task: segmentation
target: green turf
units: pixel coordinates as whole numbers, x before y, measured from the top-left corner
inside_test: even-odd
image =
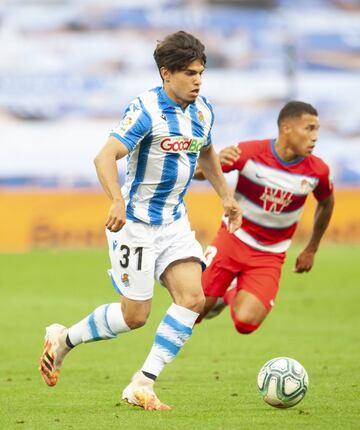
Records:
[[[359,315],[360,293],[360,247],[329,246],[322,248],[312,272],[303,276],[291,273],[296,251],[291,251],[283,273],[280,293],[274,310],[262,328],[252,336],[240,336],[233,329],[227,312],[215,319],[201,324],[174,362],[166,368],[157,383],[157,392],[160,398],[174,407],[170,412],[146,412],[120,402],[120,393],[133,373],[142,363],[151,345],[154,331],[170,302],[166,290],[156,287],[152,314],[147,326],[111,341],[82,345],[66,359],[58,386],[49,389],[41,380],[37,370],[38,357],[41,351],[45,326],[53,321],[69,325],[92,311],[97,305],[118,300],[104,271],[108,266],[107,251],[41,251],[20,255],[0,255],[1,340],[0,345],[0,429],[128,429],[132,430],[231,429],[347,430],[360,428],[360,330]],[[258,370],[267,360],[277,356],[290,356],[301,362],[309,372],[310,388],[305,398],[299,405],[287,410],[274,409],[264,403],[257,392],[255,380]]]

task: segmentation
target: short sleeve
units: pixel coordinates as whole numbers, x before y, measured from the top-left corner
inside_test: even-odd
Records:
[[[247,145],[248,147],[247,142],[241,142],[236,146],[240,149],[241,153],[239,158],[233,163],[229,165],[230,164],[221,164],[222,170],[225,173],[235,170],[241,171],[244,167],[249,157],[248,154]]]
[[[316,187],[313,192],[314,195],[317,200],[320,201],[327,199],[333,192],[333,182],[332,182],[330,170],[328,166],[324,164],[324,167],[323,172],[319,177],[319,181]]]
[[[131,103],[126,110],[122,119],[118,125],[113,129],[111,131],[110,135],[121,141],[127,148],[130,153],[140,141],[150,132],[152,125],[150,116],[146,109],[143,106],[139,99],[137,99]]]
[[[204,148],[205,148],[209,147],[212,143],[212,130],[214,122],[215,116],[213,107],[209,100],[205,97],[204,96],[200,96],[201,99],[207,109],[209,114],[208,119],[208,130],[207,134],[205,138],[206,140],[204,144]],[[202,117],[204,115],[200,112]]]
[[[212,129],[214,122],[214,113],[212,107],[211,108],[211,118],[210,129],[207,138],[206,146],[212,144]]]

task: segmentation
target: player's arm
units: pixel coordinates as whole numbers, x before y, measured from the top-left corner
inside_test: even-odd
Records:
[[[125,203],[121,192],[121,188],[118,179],[118,174],[117,161],[128,154],[128,150],[126,146],[113,136],[110,136],[106,143],[95,158],[94,162],[99,180],[104,190],[112,202],[106,222],[106,227],[113,232],[119,231],[124,225],[126,221],[126,216]]]
[[[318,201],[315,213],[313,229],[311,237],[308,243],[302,252],[298,256],[296,260],[294,271],[298,273],[309,272],[313,266],[315,254],[319,248],[320,242],[327,228],[331,218],[333,212],[334,202],[334,197],[332,193],[329,197],[321,201]]]
[[[230,166],[234,164],[235,161],[237,161],[240,155],[241,151],[238,146],[231,146],[224,148],[220,151],[218,155],[220,162],[222,166],[226,165]],[[194,179],[200,180],[204,180],[206,179],[198,163],[197,163],[194,175]]]
[[[198,161],[199,166],[205,177],[211,184],[222,200],[225,212],[225,216],[229,216],[229,231],[233,232],[240,227],[242,219],[240,207],[234,198],[225,180],[219,159],[211,143],[209,146],[203,149],[200,153]]]

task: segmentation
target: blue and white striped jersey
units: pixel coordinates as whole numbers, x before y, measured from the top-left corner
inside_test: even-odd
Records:
[[[201,149],[211,144],[211,130],[214,120],[214,116],[212,107],[205,97],[198,96],[195,102],[183,109],[169,98],[162,87],[157,87],[140,95],[130,103],[119,125],[112,130],[111,135],[120,140],[128,149],[129,153],[125,183],[122,190],[126,205],[128,219],[156,225],[167,224],[183,216],[186,212],[183,198],[193,176],[198,156]]]

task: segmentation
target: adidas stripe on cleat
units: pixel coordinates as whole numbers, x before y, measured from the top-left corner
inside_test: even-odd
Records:
[[[59,324],[53,324],[46,328],[46,331],[44,343],[44,348],[40,360],[39,370],[43,379],[48,386],[55,386],[59,376],[61,364],[66,355],[70,350],[65,341],[67,334],[67,328]]]

